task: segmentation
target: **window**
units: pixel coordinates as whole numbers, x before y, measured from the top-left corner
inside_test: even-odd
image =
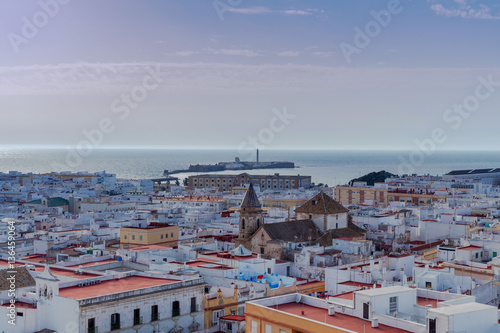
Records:
[[[197,310],[196,297],[192,297],[191,300],[191,313],[193,312],[197,312]]]
[[[140,325],[142,321],[140,315],[140,309],[138,308],[136,309],[134,309],[134,314],[133,323],[134,327],[136,325]]]
[[[172,317],[180,316],[180,302],[178,301],[174,301],[172,304]]]
[[[261,247],[260,249],[260,253],[263,254],[265,253],[265,251],[264,247]]]
[[[124,235],[124,239],[127,239],[127,235]]]
[[[135,235],[132,235],[132,240],[135,240]]]
[[[219,324],[219,318],[223,316],[224,316],[225,310],[223,309],[219,310],[214,310],[212,313],[212,326],[215,326]]]
[[[172,238],[174,235],[172,231],[171,236]]]
[[[97,331],[95,324],[95,318],[89,318],[88,321],[88,325],[87,325],[88,327],[87,332],[90,333],[96,333]]]
[[[426,289],[432,289],[432,282],[426,282]]]
[[[268,274],[271,274],[271,268],[268,268],[267,271]]]
[[[428,324],[429,329],[429,333],[436,333],[436,319],[429,319],[429,326]]]
[[[143,236],[141,234],[139,238],[142,242],[143,239]]]
[[[259,332],[257,330],[258,325],[257,321],[253,320],[251,322],[251,333],[255,333]]]
[[[17,311],[16,316],[21,317],[23,317],[23,312],[18,312]]]
[[[165,234],[165,238],[168,238],[168,234],[169,233]]]
[[[119,313],[115,313],[111,315],[111,331],[120,329],[120,315]]]
[[[242,229],[245,229],[245,219],[242,219]]]
[[[271,326],[266,324],[265,327],[265,333],[272,333],[272,328]]]
[[[393,312],[397,311],[398,305],[398,301],[397,296],[393,296],[395,297],[390,297],[389,302],[389,312],[391,313],[395,313]]]
[[[162,235],[161,233],[161,239],[165,238],[164,237],[163,233]]]

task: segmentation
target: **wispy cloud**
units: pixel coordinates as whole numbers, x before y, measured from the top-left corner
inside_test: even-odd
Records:
[[[54,65],[41,65],[10,67],[0,67],[0,96],[76,96],[101,95],[116,96],[128,91],[134,86],[141,84],[149,68],[158,68],[162,81],[161,85],[154,94],[184,93],[188,94],[210,92],[215,90],[241,92],[273,92],[318,91],[318,89],[358,89],[367,85],[380,86],[381,83],[396,86],[400,86],[412,82],[424,85],[431,83],[436,86],[445,85],[458,86],[466,84],[464,78],[482,72],[500,75],[500,68],[477,69],[464,69],[446,68],[442,69],[424,68],[407,69],[399,68],[356,69],[351,68],[289,64],[284,65],[270,64],[253,65],[233,63],[213,63],[193,62],[189,63],[171,62],[157,63],[149,62],[139,63],[70,63]]]
[[[244,14],[267,14],[272,12],[272,10],[266,7],[249,7],[245,8],[230,8],[226,10],[233,13]]]
[[[170,53],[166,53],[166,55],[171,55],[184,57],[188,57],[199,54],[200,53],[199,51],[189,50],[186,50],[182,51],[178,51]]]
[[[489,6],[482,4],[474,5],[470,4],[465,0],[454,0],[454,5],[451,7],[446,7],[442,4],[438,3],[431,5],[431,9],[438,15],[449,17],[456,17],[478,19],[485,19],[490,20],[495,19],[500,19],[500,14],[493,15]]]
[[[257,6],[256,7],[236,8],[230,8],[226,10],[233,13],[244,14],[256,15],[265,14],[278,13],[288,15],[296,15],[303,16],[312,15],[312,12],[317,10],[313,9],[302,10],[298,9],[273,10],[267,7]]]
[[[281,12],[287,15],[309,15],[313,14],[309,11],[299,10],[292,9],[288,10],[285,10]]]
[[[260,56],[260,54],[255,52],[251,50],[243,49],[216,49],[208,48],[207,51],[212,54],[219,55],[243,56],[248,57],[253,57]]]
[[[314,56],[326,58],[333,56],[333,52],[327,52],[321,51],[317,51],[312,53]]]
[[[276,54],[277,56],[288,57],[296,57],[300,55],[302,53],[299,51],[287,50],[289,51],[277,52]]]

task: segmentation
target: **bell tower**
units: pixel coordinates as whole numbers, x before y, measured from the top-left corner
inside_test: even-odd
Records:
[[[241,245],[247,247],[247,243],[258,228],[264,223],[262,213],[261,205],[259,201],[256,193],[253,186],[251,182],[244,198],[240,207],[239,216],[239,235],[236,241],[236,246]]]

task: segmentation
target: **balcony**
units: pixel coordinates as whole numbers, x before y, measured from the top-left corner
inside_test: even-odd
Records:
[[[88,327],[87,333],[98,333],[98,327],[96,326],[94,327]]]
[[[116,323],[111,323],[111,329],[110,329],[111,331],[115,330],[119,330],[121,327],[120,322]]]
[[[152,322],[160,320],[159,319],[159,313],[152,313],[151,316],[151,320]]]
[[[172,317],[180,316],[180,307],[179,309],[175,309],[175,307],[172,311]]]

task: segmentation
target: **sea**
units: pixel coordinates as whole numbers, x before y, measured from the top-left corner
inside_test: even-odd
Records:
[[[500,151],[435,151],[431,152],[415,151],[361,150],[282,150],[260,149],[259,161],[289,161],[295,163],[296,169],[273,169],[244,171],[253,174],[260,174],[307,175],[312,177],[312,182],[317,184],[321,183],[331,186],[345,184],[351,180],[371,172],[384,170],[396,174],[419,174],[442,175],[450,171],[459,169],[500,168]],[[255,151],[242,154],[236,150],[222,149],[97,149],[79,155],[75,150],[48,148],[0,148],[0,172],[18,171],[25,173],[43,173],[69,171],[74,172],[104,172],[116,174],[118,178],[133,179],[145,179],[162,178],[164,170],[186,169],[190,164],[212,164],[220,162],[234,161],[237,156],[242,160],[256,161]],[[181,180],[190,175],[188,172],[173,175]],[[226,171],[223,173],[238,173],[241,171]]]

